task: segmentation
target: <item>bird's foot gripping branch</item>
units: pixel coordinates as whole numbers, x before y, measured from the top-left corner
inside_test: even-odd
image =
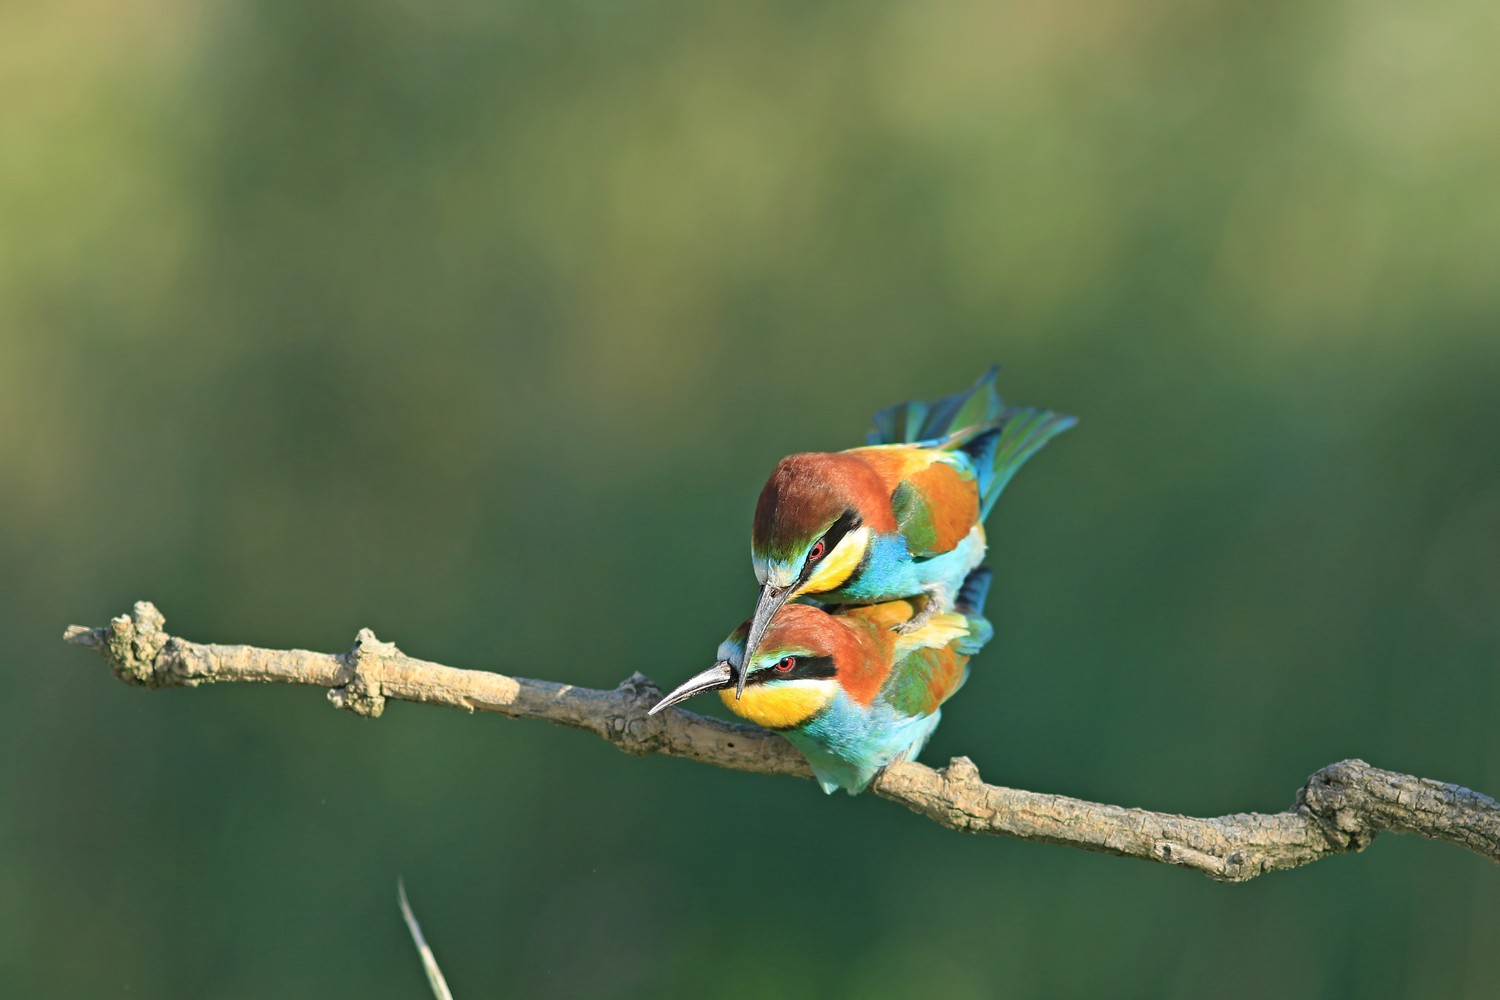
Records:
[[[910,761],[890,765],[871,784],[871,791],[957,831],[1004,835],[1182,866],[1224,881],[1243,881],[1268,872],[1298,867],[1327,856],[1364,849],[1382,831],[1413,833],[1454,844],[1500,863],[1500,802],[1467,788],[1376,768],[1360,760],[1345,760],[1317,771],[1298,792],[1286,811],[1198,818],[1109,805],[985,784],[971,760],[960,756],[939,770]],[[430,703],[521,718],[536,718],[592,732],[631,754],[676,756],[735,770],[812,778],[810,766],[784,739],[761,729],[673,710],[647,715],[661,693],[651,680],[637,673],[610,691],[444,666],[412,658],[363,629],[348,653],[330,653],[197,643],[167,634],[163,615],[149,602],[101,627],[70,626],[64,639],[99,651],[122,681],[147,688],[186,687],[233,681],[279,682],[323,687],[333,705],[367,717],[378,717],[390,700]]]

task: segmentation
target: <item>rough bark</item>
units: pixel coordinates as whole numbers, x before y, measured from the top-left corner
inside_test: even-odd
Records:
[[[960,756],[938,770],[910,761],[890,766],[873,782],[872,791],[956,831],[1011,836],[1192,868],[1222,881],[1240,882],[1268,872],[1298,867],[1334,854],[1363,850],[1382,831],[1406,832],[1453,843],[1500,863],[1500,803],[1467,788],[1376,768],[1360,760],[1343,760],[1315,772],[1297,793],[1291,809],[1275,814],[1247,813],[1200,818],[1115,806],[985,784],[970,759]],[[150,602],[137,602],[132,613],[114,618],[104,628],[69,627],[65,640],[100,650],[118,677],[136,686],[164,688],[234,681],[279,682],[323,687],[333,705],[367,717],[379,717],[389,699],[444,705],[520,718],[536,718],[592,732],[632,755],[665,754],[741,771],[811,778],[811,771],[793,747],[771,732],[673,709],[647,717],[661,690],[638,672],[610,691],[449,667],[412,658],[364,628],[348,653],[336,654],[195,643],[165,633],[163,615]]]

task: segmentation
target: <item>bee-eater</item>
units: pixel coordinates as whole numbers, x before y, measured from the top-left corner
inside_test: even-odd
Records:
[[[760,649],[747,664],[744,658],[750,622],[743,623],[718,649],[718,662],[669,693],[650,710],[650,715],[699,693],[716,690],[732,712],[785,736],[806,758],[825,793],[842,787],[853,795],[864,789],[881,769],[895,760],[915,758],[939,723],[940,707],[967,679],[969,658],[993,636],[993,629],[981,613],[990,580],[989,570],[977,569],[965,581],[952,612],[934,614],[917,629],[901,632],[892,626],[911,621],[918,609],[908,599],[841,609],[834,613],[803,603],[782,607],[767,628]],[[741,677],[745,679],[738,698],[733,690]]]
[[[1040,409],[1004,406],[995,385],[996,366],[989,369],[969,390],[931,403],[905,402],[878,412],[866,446],[835,453],[798,453],[781,460],[760,494],[752,525],[752,560],[760,591],[744,646],[753,659],[775,612],[789,601],[810,595],[825,603],[865,604],[925,594],[920,612],[896,626],[902,630],[920,629],[932,614],[950,611],[959,586],[983,558],[987,543],[982,523],[1014,472],[1047,441],[1076,422],[1075,418]],[[738,693],[749,680],[749,672],[740,674]]]

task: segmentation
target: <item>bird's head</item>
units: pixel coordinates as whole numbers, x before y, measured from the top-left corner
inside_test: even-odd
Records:
[[[859,637],[840,619],[812,606],[794,604],[782,608],[769,624],[759,649],[746,664],[745,653],[751,622],[745,622],[720,645],[715,665],[676,688],[650,710],[652,714],[700,693],[717,690],[725,704],[735,713],[773,731],[797,728],[821,713],[838,695],[845,680],[858,675],[865,656]]]
[[[765,485],[756,506],[752,534],[752,563],[761,588],[744,647],[756,659],[769,623],[781,605],[800,596],[827,593],[841,588],[857,573],[869,550],[873,531],[895,530],[889,493],[875,471],[856,457],[846,453],[804,453],[783,458]]]

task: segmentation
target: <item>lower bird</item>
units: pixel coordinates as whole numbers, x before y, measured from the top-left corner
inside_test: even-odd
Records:
[[[717,690],[732,712],[785,736],[806,758],[825,793],[841,788],[853,795],[863,790],[883,767],[895,761],[915,758],[938,726],[941,705],[961,687],[969,673],[968,661],[994,634],[981,609],[990,584],[990,571],[980,568],[970,573],[961,587],[952,611],[934,614],[913,630],[897,630],[919,613],[915,602],[905,599],[829,611],[803,604],[787,604],[772,618],[757,651],[745,662],[750,622],[743,623],[718,649],[718,662],[669,693],[650,710],[651,715],[700,693]]]

